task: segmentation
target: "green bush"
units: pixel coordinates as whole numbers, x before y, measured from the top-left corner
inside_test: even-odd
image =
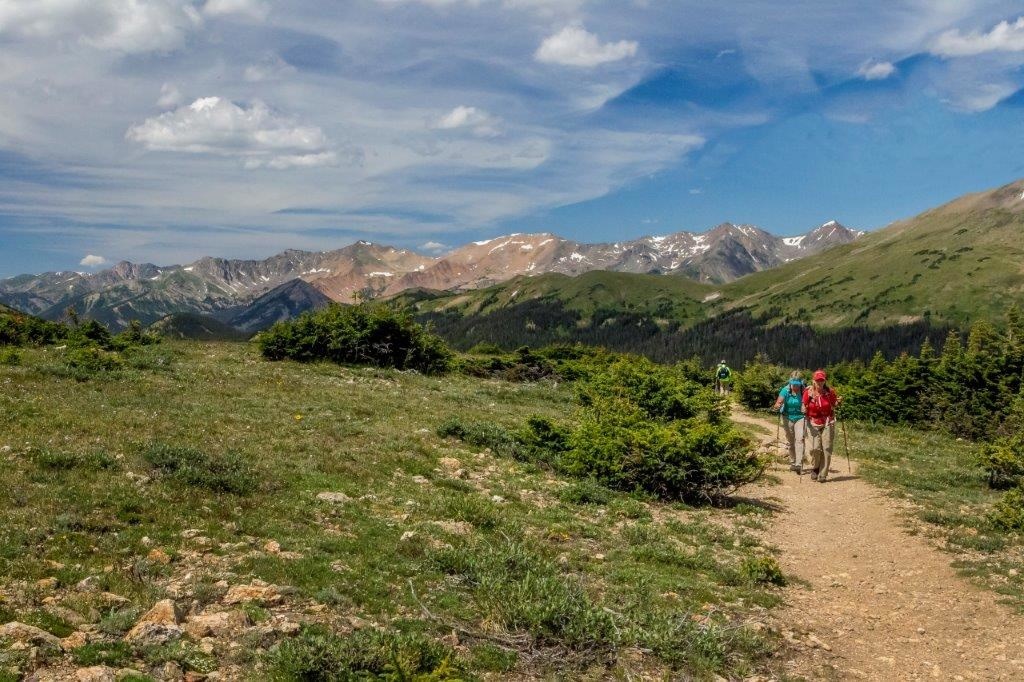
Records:
[[[0,366],[18,366],[22,364],[22,354],[13,348],[6,348],[0,347]]]
[[[1006,492],[989,513],[989,519],[998,529],[1014,532],[1024,532],[1024,488],[1018,487]]]
[[[527,382],[536,381],[556,375],[555,364],[526,347],[521,347],[515,353],[484,356],[464,356],[455,363],[455,367],[463,374],[481,378],[495,378],[515,382]]]
[[[763,358],[759,358],[747,363],[742,371],[735,373],[734,382],[734,389],[737,400],[748,409],[755,410],[765,410],[772,407],[781,389],[788,379],[789,373],[782,367],[768,363]]]
[[[767,464],[751,451],[748,441],[730,426],[696,418],[684,421],[660,422],[650,420],[640,408],[623,401],[602,401],[591,405],[579,416],[577,425],[570,438],[570,448],[563,458],[566,469],[574,475],[593,478],[611,488],[627,491],[641,490],[666,498],[700,502],[712,501],[760,477]]]
[[[110,373],[121,369],[123,363],[117,354],[104,350],[98,346],[84,345],[84,346],[69,348],[64,358],[65,364],[77,379],[86,379],[96,375]]]
[[[1024,434],[1016,435],[999,439],[995,442],[983,446],[980,455],[988,476],[989,486],[995,489],[1005,489],[1024,484]]]
[[[397,311],[385,305],[367,304],[356,306],[343,306],[335,304],[321,310],[305,313],[295,320],[278,323],[256,338],[262,355],[269,360],[289,359],[304,362],[324,360],[348,364],[368,364],[374,366],[414,370],[429,374],[440,374],[449,370],[453,354],[438,337],[429,333],[406,313]]]
[[[421,680],[425,682],[462,679],[461,665],[451,649],[422,635],[363,629],[344,635],[335,634],[320,626],[304,626],[297,637],[283,642],[269,652],[270,679],[282,682],[346,682],[350,680],[381,680],[388,681]]]
[[[52,344],[67,338],[69,330],[66,326],[58,323],[46,321],[31,316],[0,309],[0,346],[39,346]]]
[[[612,495],[609,489],[592,479],[586,479],[571,484],[560,491],[559,498],[565,503],[580,505],[604,505],[611,501]]]
[[[157,473],[189,486],[203,488],[216,493],[250,494],[259,488],[259,480],[256,473],[251,470],[250,463],[237,454],[211,455],[189,447],[177,446],[159,443],[154,443],[143,453],[143,457],[154,469]]]
[[[773,557],[765,556],[761,557],[747,557],[740,566],[740,573],[744,580],[751,584],[771,584],[779,586],[785,586],[787,581],[778,563]]]
[[[520,430],[510,430],[500,425],[489,422],[466,422],[457,417],[450,417],[437,430],[437,434],[443,438],[454,437],[476,447],[489,448],[496,455],[527,462],[557,464],[558,455],[566,449],[567,432],[549,420],[535,417],[528,420],[526,427]]]

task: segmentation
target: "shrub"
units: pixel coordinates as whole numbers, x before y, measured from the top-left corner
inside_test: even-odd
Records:
[[[347,635],[337,635],[320,626],[304,626],[297,637],[283,642],[269,653],[270,679],[283,681],[302,680],[310,682],[322,682],[364,679],[403,680],[454,680],[460,677],[461,667],[453,651],[444,645],[417,634],[404,634],[391,631],[357,630]]]
[[[579,505],[604,505],[611,501],[612,497],[611,492],[593,479],[586,479],[574,483],[562,489],[559,494],[559,498],[564,502]]]
[[[440,374],[449,370],[452,354],[439,337],[429,333],[406,313],[397,311],[385,305],[367,304],[356,306],[343,306],[334,304],[322,310],[309,312],[292,321],[280,322],[256,338],[263,357],[272,360],[290,359],[303,362],[326,360],[339,363],[362,364],[400,369],[409,369],[431,374]]]
[[[699,419],[662,423],[647,419],[642,410],[621,401],[609,401],[594,404],[582,414],[570,438],[570,450],[563,456],[567,471],[579,476],[591,477],[612,488],[627,491],[642,490],[666,498],[700,502],[711,501],[759,478],[767,464],[750,450],[748,441],[730,426]]]
[[[784,368],[777,365],[769,364],[762,356],[752,361],[747,363],[742,371],[737,373],[734,380],[735,392],[738,401],[747,408],[754,410],[765,410],[770,408],[774,403],[782,387],[786,382],[788,375]]]
[[[18,366],[22,364],[22,356],[15,348],[0,348],[0,366]]]
[[[97,346],[83,346],[68,349],[63,361],[76,379],[83,380],[99,375],[114,372],[122,367],[122,362],[116,354],[106,351]]]
[[[475,446],[488,448],[497,455],[527,462],[541,462],[556,465],[558,455],[566,449],[567,432],[549,420],[536,417],[529,419],[525,428],[517,431],[489,422],[466,422],[456,417],[450,417],[437,430],[437,434],[443,438],[453,437]]]
[[[216,493],[231,493],[246,496],[259,488],[259,481],[257,474],[251,471],[249,463],[240,456],[232,453],[214,456],[192,448],[158,443],[153,443],[143,454],[144,459],[161,475],[171,478],[189,486],[204,488]]]
[[[1007,489],[1024,483],[1024,435],[1018,434],[1013,436],[1002,438],[993,443],[984,445],[981,451],[981,460],[988,474],[988,482],[990,487],[996,489]]]
[[[1024,531],[1024,488],[1018,487],[1006,492],[989,513],[989,520],[998,528],[1008,531]]]
[[[778,563],[773,557],[765,556],[761,557],[747,557],[740,566],[740,574],[746,582],[757,585],[762,584],[771,584],[779,586],[785,586],[787,581]]]
[[[118,464],[116,459],[106,452],[100,451],[95,451],[87,453],[78,453],[46,449],[33,453],[32,458],[33,462],[41,468],[58,471],[79,469],[90,470],[107,470],[117,468]]]
[[[603,399],[621,400],[639,407],[648,418],[659,420],[672,420],[687,419],[703,413],[716,422],[725,414],[723,405],[708,388],[687,378],[674,368],[656,364],[640,356],[621,356],[617,360],[606,366],[593,372],[590,377],[579,382],[577,399],[582,406],[589,406]]]

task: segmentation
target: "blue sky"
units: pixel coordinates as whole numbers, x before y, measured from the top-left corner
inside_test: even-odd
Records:
[[[203,256],[264,257],[286,248],[331,249],[362,239],[433,251],[509,231],[550,231],[587,242],[682,230],[703,230],[723,221],[755,223],[777,234],[796,234],[832,218],[859,229],[874,229],[962,194],[1024,178],[1024,18],[1019,2],[964,0],[809,1],[563,0],[0,0],[0,276],[57,269],[95,269],[122,259],[167,264]]]

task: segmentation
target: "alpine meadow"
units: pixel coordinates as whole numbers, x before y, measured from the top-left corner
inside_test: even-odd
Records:
[[[515,0],[0,0],[0,674],[0,682],[457,682],[511,680],[765,682],[1024,680],[1024,15],[1009,0],[836,2]]]

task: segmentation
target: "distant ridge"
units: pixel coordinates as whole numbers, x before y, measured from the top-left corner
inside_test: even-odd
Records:
[[[125,327],[133,318],[149,325],[175,312],[190,312],[215,316],[254,331],[279,318],[321,305],[327,300],[349,303],[359,298],[389,297],[408,289],[473,290],[517,277],[554,273],[573,275],[594,271],[676,275],[704,282],[723,283],[858,239],[860,233],[832,221],[798,237],[780,238],[753,226],[724,223],[700,234],[685,232],[612,243],[586,244],[548,234],[514,234],[471,243],[437,258],[363,241],[333,251],[315,252],[288,250],[264,260],[235,260],[206,257],[187,265],[160,266],[123,261],[99,273],[59,272],[20,276],[0,281],[0,301],[48,319],[58,319],[72,306],[81,317],[99,320],[117,330]],[[275,288],[290,286],[272,295]]]

